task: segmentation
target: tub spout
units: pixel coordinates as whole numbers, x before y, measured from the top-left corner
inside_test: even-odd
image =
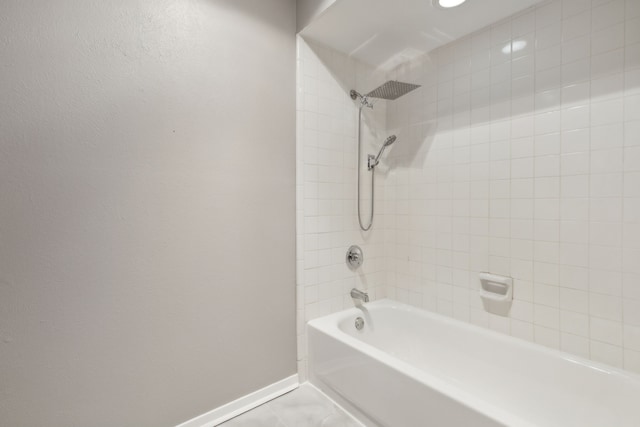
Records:
[[[350,293],[350,295],[353,299],[360,300],[365,303],[369,302],[369,297],[367,292],[362,291],[355,288],[353,288]]]

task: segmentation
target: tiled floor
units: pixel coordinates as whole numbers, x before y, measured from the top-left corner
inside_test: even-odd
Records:
[[[220,427],[362,427],[362,425],[324,396],[313,387],[307,384],[303,384],[297,389],[258,407],[220,425]]]

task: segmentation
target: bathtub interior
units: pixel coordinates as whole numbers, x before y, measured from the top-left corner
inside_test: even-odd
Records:
[[[415,368],[423,373],[421,380],[427,383],[441,381],[493,407],[504,408],[524,419],[532,420],[537,425],[558,425],[560,419],[566,425],[624,425],[640,425],[640,412],[637,408],[640,397],[640,378],[635,375],[514,338],[388,300],[381,300],[340,314],[329,329],[347,345],[373,355],[390,355],[399,362],[397,366],[411,369]],[[364,319],[363,330],[357,330],[354,325],[356,316]],[[629,420],[636,420],[637,424],[629,424]]]

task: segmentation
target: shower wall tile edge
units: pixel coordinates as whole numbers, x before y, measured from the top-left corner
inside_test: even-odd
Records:
[[[385,295],[384,280],[387,276],[384,269],[383,228],[368,233],[360,232],[356,217],[356,135],[357,107],[348,95],[350,89],[372,88],[383,82],[385,75],[330,49],[307,42],[299,36],[297,42],[297,174],[297,203],[296,207],[297,265],[296,289],[297,299],[298,367],[301,382],[306,379],[306,321],[354,306],[348,292],[354,287],[368,291],[373,299]],[[374,109],[365,112],[363,130],[363,149],[367,152],[377,150],[384,139],[386,110],[383,104],[377,104]],[[361,245],[366,261],[356,273],[348,269],[345,260],[347,248],[353,244]],[[364,207],[369,203],[369,175],[363,174]],[[384,196],[381,175],[376,184],[376,199],[382,201]],[[375,222],[381,225],[386,223],[383,213],[376,213]]]

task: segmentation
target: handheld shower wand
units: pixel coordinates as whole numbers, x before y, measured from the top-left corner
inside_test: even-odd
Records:
[[[368,170],[372,170],[374,168],[379,164],[379,160],[381,156],[387,147],[393,144],[397,139],[396,135],[390,135],[384,142],[377,156],[371,155],[373,154],[368,155]]]

